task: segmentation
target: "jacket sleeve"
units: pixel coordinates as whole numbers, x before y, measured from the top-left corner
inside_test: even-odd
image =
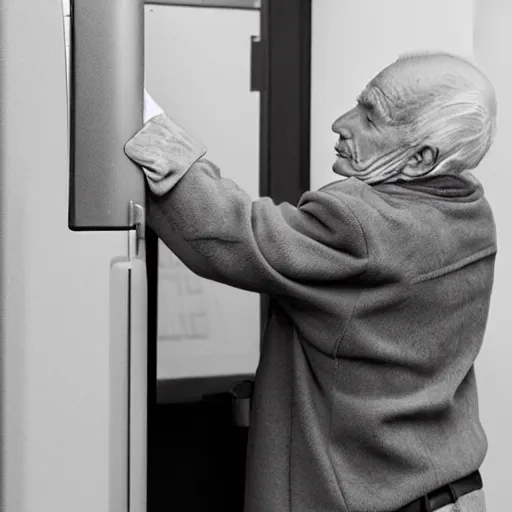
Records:
[[[219,168],[207,159],[199,157],[191,165],[183,167],[179,180],[166,190],[150,188],[147,199],[147,221],[158,236],[188,268],[201,277],[250,291],[264,293],[278,297],[300,297],[306,295],[306,289],[316,284],[323,286],[361,274],[366,267],[367,249],[361,226],[349,207],[338,196],[331,193],[328,187],[320,191],[312,191],[304,193],[296,207],[286,202],[276,205],[271,198],[263,197],[255,201],[232,181],[222,177]],[[127,144],[126,153],[142,166],[152,166],[151,162],[134,153]],[[174,164],[170,162],[162,167],[173,168]],[[166,146],[161,139],[161,147]],[[165,158],[173,160],[172,155]]]

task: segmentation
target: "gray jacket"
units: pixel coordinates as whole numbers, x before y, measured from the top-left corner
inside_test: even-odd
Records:
[[[196,275],[272,297],[255,384],[248,451],[245,512],[389,512],[428,492],[480,468],[488,446],[479,418],[474,362],[482,344],[492,288],[496,245],[494,220],[480,184],[469,174],[371,186],[354,178],[334,182],[318,190],[304,193],[297,206],[264,198],[254,201],[232,181],[221,177],[218,167],[203,158],[205,149],[184,143],[177,152],[175,125],[164,115],[150,121],[126,146],[127,155],[144,167],[152,191],[148,196],[148,222],[162,240]],[[174,137],[174,149],[167,151],[165,142]]]

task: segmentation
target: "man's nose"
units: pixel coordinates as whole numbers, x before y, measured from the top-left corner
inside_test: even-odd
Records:
[[[350,126],[354,116],[354,108],[344,114],[334,121],[332,127],[332,131],[339,134],[341,138],[346,139],[351,138],[351,131]]]

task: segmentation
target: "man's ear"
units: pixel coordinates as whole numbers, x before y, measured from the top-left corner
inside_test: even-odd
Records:
[[[425,146],[412,156],[402,170],[402,173],[411,178],[421,177],[429,172],[437,165],[439,152],[438,149],[430,146]]]

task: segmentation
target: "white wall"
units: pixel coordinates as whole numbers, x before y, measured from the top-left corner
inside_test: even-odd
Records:
[[[512,258],[512,233],[510,229],[509,188],[512,183],[508,150],[512,136],[512,66],[508,65],[512,46],[512,3],[508,0],[387,0],[313,0],[312,107],[311,118],[312,141],[311,156],[312,166],[311,189],[342,178],[331,171],[334,158],[333,145],[337,137],[330,131],[333,120],[354,105],[356,96],[380,69],[393,61],[401,53],[421,49],[450,51],[474,58],[488,74],[497,89],[499,105],[498,134],[495,144],[475,174],[482,182],[495,213],[498,231],[499,255],[497,260],[495,284],[488,327],[483,347],[476,364],[479,387],[481,416],[489,441],[489,452],[482,469],[489,511],[510,510],[509,498],[504,491],[508,488],[512,453],[512,413],[507,391],[511,386],[510,363],[512,359],[512,347],[509,343],[509,298],[512,280],[508,265]]]
[[[510,332],[511,326],[510,312],[512,281],[510,266],[512,259],[512,232],[511,227],[509,186],[512,187],[512,179],[510,159],[510,141],[512,137],[512,72],[510,53],[512,46],[512,3],[508,0],[477,0],[475,15],[475,59],[492,81],[498,97],[498,123],[496,140],[490,152],[478,170],[477,175],[482,182],[495,214],[498,236],[498,252],[494,285],[489,322],[483,349],[476,364],[480,395],[480,408],[490,445],[489,452],[483,468],[488,496],[488,510],[493,511],[511,510],[508,494],[510,483],[512,451],[512,407],[509,391],[512,386],[511,377],[512,348]]]

